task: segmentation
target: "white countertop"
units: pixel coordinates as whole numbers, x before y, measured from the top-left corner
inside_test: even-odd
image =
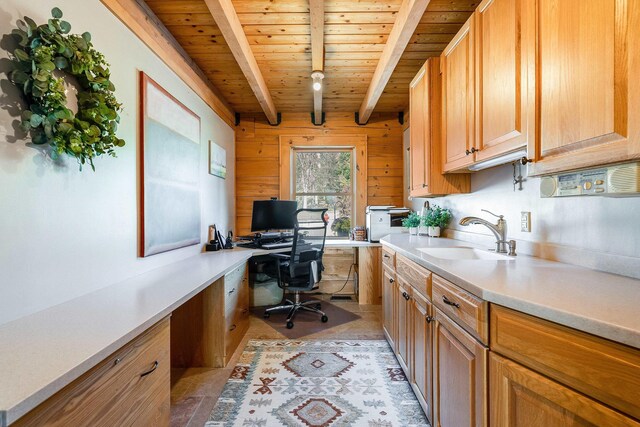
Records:
[[[509,261],[469,260],[446,260],[427,255],[417,248],[473,247],[483,249],[487,248],[459,240],[397,234],[384,237],[382,243],[433,272],[485,300],[592,334],[635,347],[640,349],[640,280],[593,270],[582,267],[520,255]]]
[[[236,248],[232,250],[204,253],[146,273],[0,326],[0,426],[12,423],[87,371],[138,335],[169,314],[179,306],[252,256],[275,252],[287,252],[287,248],[273,250]],[[340,240],[327,241],[326,247],[346,247],[379,246],[375,243]]]

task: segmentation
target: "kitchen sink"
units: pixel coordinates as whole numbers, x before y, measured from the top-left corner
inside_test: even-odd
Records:
[[[449,248],[416,248],[420,251],[435,258],[450,260],[476,260],[499,261],[510,261],[514,259],[513,257],[493,252],[467,247],[453,247]]]

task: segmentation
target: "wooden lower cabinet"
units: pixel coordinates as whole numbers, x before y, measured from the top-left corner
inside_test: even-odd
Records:
[[[525,367],[491,352],[489,365],[491,398],[490,417],[492,427],[563,427],[567,426],[580,427],[606,427],[640,426],[640,424],[632,419]]]
[[[20,419],[11,426],[58,426],[62,427],[103,426],[170,426],[170,363],[169,352],[170,318],[166,318],[121,348],[78,379],[67,386]]]
[[[174,311],[172,317],[171,352],[171,364],[173,368],[203,367],[220,368],[226,366],[249,327],[249,294],[246,264],[242,264],[228,273],[224,277],[217,280]]]
[[[405,372],[409,372],[410,361],[409,357],[410,345],[410,334],[411,288],[398,277],[398,284],[396,290],[396,315],[397,323],[396,346],[396,354],[401,365]]]
[[[411,364],[410,368],[411,385],[418,399],[422,405],[428,418],[433,421],[433,403],[432,382],[433,352],[432,344],[433,334],[433,309],[430,301],[415,291],[411,301],[411,334],[410,338],[411,346]]]
[[[478,427],[487,425],[487,359],[488,349],[481,344],[472,336],[454,322],[436,307],[435,312],[434,349],[434,380],[433,384],[434,404],[434,427],[460,427],[473,426]]]
[[[383,268],[382,283],[382,294],[383,298],[382,305],[383,329],[386,337],[389,342],[391,347],[395,349],[395,324],[396,322],[394,314],[394,303],[396,283],[395,282],[395,273],[386,268]]]

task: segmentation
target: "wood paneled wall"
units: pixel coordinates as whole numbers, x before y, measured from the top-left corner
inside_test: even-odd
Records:
[[[242,114],[240,123],[236,128],[236,222],[237,236],[250,233],[251,214],[253,201],[279,196],[279,136],[284,135],[367,135],[368,144],[367,205],[403,205],[403,170],[402,127],[396,114],[377,113],[372,115],[367,125],[359,127],[355,122],[353,113],[327,113],[325,125],[315,127],[311,122],[310,113],[285,113],[279,126],[270,126],[263,115],[250,116]]]

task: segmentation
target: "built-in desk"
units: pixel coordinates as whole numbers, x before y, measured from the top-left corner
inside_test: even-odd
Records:
[[[246,262],[252,255],[269,253],[263,249],[236,249],[200,254],[132,278],[0,326],[0,426],[11,424],[99,365],[197,295]],[[358,247],[358,251],[380,246],[364,242],[327,242],[327,247]]]

